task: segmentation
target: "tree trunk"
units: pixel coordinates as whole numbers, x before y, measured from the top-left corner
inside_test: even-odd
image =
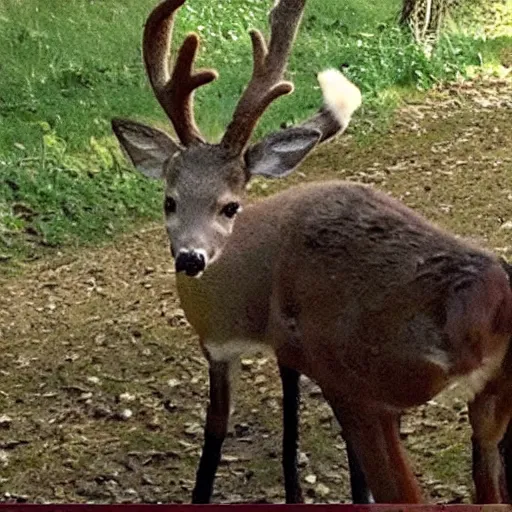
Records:
[[[415,38],[418,42],[424,43],[437,39],[446,14],[454,1],[452,0],[403,0],[402,9],[400,19],[400,24],[408,26],[412,31]]]

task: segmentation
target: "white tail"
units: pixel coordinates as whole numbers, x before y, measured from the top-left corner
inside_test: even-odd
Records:
[[[328,69],[318,74],[318,80],[323,93],[324,103],[342,126],[348,124],[353,114],[361,106],[362,98],[360,90],[341,73],[337,70],[333,69]]]

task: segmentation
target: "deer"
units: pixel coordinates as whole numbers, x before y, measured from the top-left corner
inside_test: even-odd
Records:
[[[207,143],[193,119],[193,92],[218,77],[214,70],[192,71],[199,40],[196,34],[188,34],[178,52],[173,70],[168,63],[174,14],[185,0],[163,0],[149,16],[144,29],[143,54],[148,77],[158,101],[170,119],[179,141],[158,129],[134,121],[113,118],[112,129],[132,164],[148,177],[163,180],[165,224],[174,261],[178,294],[187,318],[199,336],[200,347],[209,364],[210,389],[202,452],[191,501],[209,503],[232,404],[232,383],[241,354],[267,349],[276,356],[287,397],[298,396],[295,382],[301,374],[316,382],[333,410],[368,488],[376,502],[420,503],[424,499],[399,437],[398,420],[403,411],[424,403],[451,384],[460,383],[477,395],[497,374],[506,355],[512,322],[512,294],[507,274],[495,255],[443,230],[392,197],[369,186],[341,180],[299,185],[250,204],[244,199],[251,176],[285,177],[297,168],[316,146],[343,132],[361,101],[360,91],[337,71],[329,69],[318,76],[324,99],[320,110],[304,122],[269,134],[252,144],[250,138],[261,115],[274,100],[293,91],[292,84],[282,80],[306,0],[279,0],[270,12],[270,39],[268,45],[259,31],[251,31],[254,72],[219,143]],[[294,468],[285,465],[296,455],[297,416],[287,414],[295,408],[284,400],[283,466],[286,488],[293,490]]]

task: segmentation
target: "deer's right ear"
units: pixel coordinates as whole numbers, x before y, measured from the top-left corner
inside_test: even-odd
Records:
[[[164,132],[140,123],[122,119],[112,119],[112,128],[124,151],[128,156],[135,167],[141,172],[148,177],[158,179],[163,179],[164,166],[165,162],[177,152],[181,149],[178,144],[174,142],[172,138]]]

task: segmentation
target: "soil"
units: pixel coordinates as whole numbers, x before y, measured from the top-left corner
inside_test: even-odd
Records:
[[[162,225],[151,225],[118,238],[101,247],[62,252],[25,265],[21,272],[0,278],[0,501],[61,502],[189,502],[201,445],[207,390],[207,368],[194,334],[185,319],[176,294],[171,260]],[[502,80],[483,83],[451,85],[399,110],[389,131],[362,144],[348,134],[318,150],[293,178],[282,182],[253,182],[251,196],[271,193],[293,182],[331,178],[357,180],[377,185],[459,235],[469,236],[507,258],[512,250],[512,85]],[[280,463],[280,388],[274,360],[260,356],[244,360],[230,432],[215,487],[214,502],[283,502],[284,496]],[[471,501],[470,448],[466,405],[458,390],[451,390],[405,416],[401,432],[428,499],[434,502],[467,502]],[[349,502],[349,494],[345,448],[332,414],[313,384],[304,381],[301,411],[301,471],[308,502]]]

